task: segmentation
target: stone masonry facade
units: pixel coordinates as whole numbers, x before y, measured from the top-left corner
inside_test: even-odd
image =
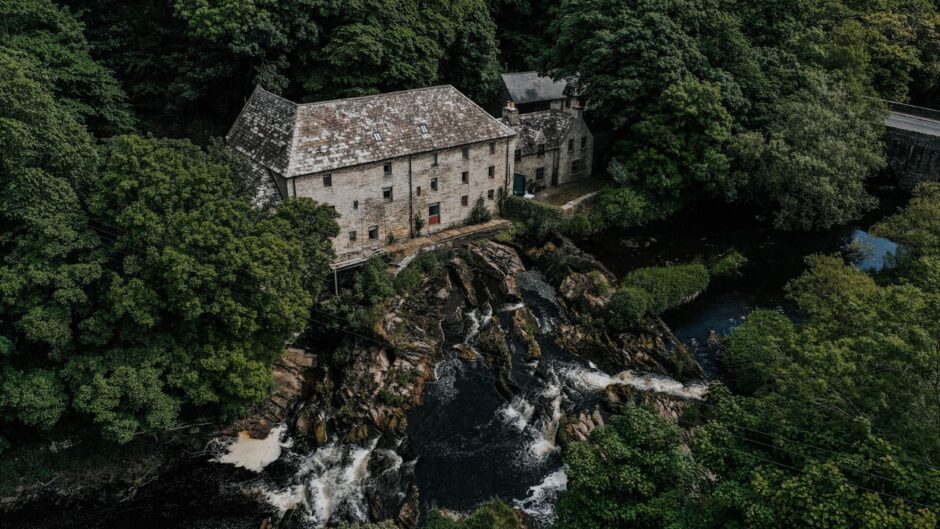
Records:
[[[254,168],[268,176],[269,194],[285,197],[307,197],[336,208],[341,233],[332,241],[337,255],[335,266],[355,263],[381,252],[384,247],[395,242],[465,224],[478,198],[492,212],[496,212],[497,198],[511,186],[514,169],[515,131],[487,113],[450,85],[311,104],[295,104],[257,87],[227,136],[228,143],[248,158]]]
[[[566,184],[592,176],[593,166],[594,137],[583,118],[581,107],[577,104],[567,109],[551,109],[519,115],[511,105],[503,111],[503,121],[517,132],[516,150],[513,156],[515,163],[515,173],[525,176],[526,191],[536,191],[543,188]]]

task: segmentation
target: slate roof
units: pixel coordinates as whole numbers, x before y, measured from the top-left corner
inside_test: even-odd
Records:
[[[509,137],[515,134],[513,130],[491,116],[452,86],[447,85],[405,91],[306,104],[295,104],[257,87],[227,136],[227,140],[233,147],[286,178],[384,160],[419,153]],[[381,141],[374,138],[375,133],[381,134]],[[423,124],[428,133],[420,130]]]
[[[512,127],[518,134],[516,148],[521,149],[523,155],[533,154],[537,152],[537,146],[540,141],[544,141],[546,150],[559,148],[564,141],[575,118],[570,114],[560,110],[552,109],[518,115],[519,125]],[[505,117],[503,123],[509,125],[508,121]]]
[[[537,71],[502,73],[501,76],[511,99],[517,104],[523,104],[563,99],[567,97],[566,92],[570,83],[565,80],[554,81],[550,76],[540,75]]]

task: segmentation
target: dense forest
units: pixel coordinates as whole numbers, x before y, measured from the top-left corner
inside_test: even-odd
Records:
[[[332,209],[307,199],[287,200],[274,209],[253,203],[260,183],[221,139],[256,84],[295,100],[312,101],[450,83],[484,106],[498,103],[499,72],[532,69],[577,81],[592,120],[611,134],[612,158],[595,212],[570,227],[579,233],[636,227],[703,201],[743,204],[776,230],[818,230],[845,223],[876,206],[865,182],[886,166],[882,139],[886,100],[940,108],[940,6],[933,0],[287,0],[0,0],[0,456],[58,429],[94,432],[105,442],[123,443],[172,428],[184,416],[236,417],[272,388],[271,368],[288,342],[307,327],[312,306],[343,321],[363,318],[396,288],[373,267],[362,271],[353,290],[328,300],[322,291],[338,230]],[[773,310],[757,310],[729,338],[721,354],[729,378],[676,424],[636,406],[565,451],[570,489],[560,498],[558,528],[732,527],[935,528],[940,519],[940,186],[924,183],[904,210],[877,225],[876,231],[901,245],[892,268],[874,275],[861,271],[835,256],[814,256],[787,291],[802,313],[798,323]],[[609,322],[627,327],[644,313],[666,310],[627,278],[616,293]],[[506,527],[504,506],[495,502],[460,527]],[[457,522],[431,516],[430,526],[447,528]]]

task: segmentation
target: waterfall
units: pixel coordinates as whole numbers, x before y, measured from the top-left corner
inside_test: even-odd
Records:
[[[541,527],[547,527],[554,523],[556,518],[555,503],[560,492],[566,490],[568,479],[565,466],[547,475],[540,484],[530,487],[526,498],[513,500],[513,505],[535,519]]]
[[[614,375],[609,375],[600,370],[586,369],[579,367],[568,367],[561,370],[561,376],[571,382],[574,387],[583,391],[600,391],[611,385],[627,385],[645,391],[650,391],[684,398],[700,400],[704,398],[708,391],[707,384],[692,384],[686,385],[668,377],[650,374],[638,375],[629,370],[624,371]]]
[[[321,447],[308,456],[300,466],[294,478],[295,485],[278,490],[259,490],[265,500],[283,515],[287,510],[297,507],[303,507],[308,524],[313,527],[323,527],[338,520],[361,522],[369,522],[366,492],[371,477],[368,466],[373,458],[380,455],[392,462],[381,473],[398,471],[404,460],[392,450],[376,448],[378,437],[364,447],[356,445],[343,445],[335,442]]]

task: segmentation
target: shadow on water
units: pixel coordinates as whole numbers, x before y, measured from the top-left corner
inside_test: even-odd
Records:
[[[664,314],[664,319],[680,340],[690,346],[710,378],[719,376],[714,349],[706,346],[711,331],[722,337],[743,322],[749,312],[758,308],[780,309],[794,318],[798,317],[796,305],[785,297],[785,285],[805,270],[805,259],[808,255],[843,253],[863,269],[876,271],[885,265],[886,254],[892,253],[897,247],[891,241],[875,237],[868,233],[871,226],[904,205],[909,195],[892,188],[879,188],[875,193],[880,202],[879,207],[852,223],[817,232],[780,232],[756,220],[750,212],[732,207],[692,208],[670,219],[626,232],[611,230],[576,242],[585,250],[594,255],[619,278],[638,267],[680,264],[696,261],[706,262],[734,250],[744,255],[749,261],[736,275],[715,279],[706,291],[692,302]],[[850,246],[867,250],[862,254],[850,251]]]

